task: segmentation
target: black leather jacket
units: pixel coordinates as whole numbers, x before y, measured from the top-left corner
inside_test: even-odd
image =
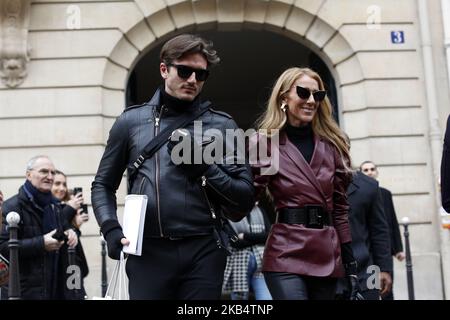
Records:
[[[224,208],[230,211],[238,211],[243,213],[242,217],[252,209],[254,193],[252,175],[247,164],[211,164],[202,179],[189,179],[183,170],[172,163],[165,144],[154,156],[143,163],[130,189],[130,194],[147,194],[148,200],[144,231],[144,237],[182,237],[211,234],[215,220],[208,204],[208,199],[214,209]],[[92,186],[92,200],[94,212],[100,226],[108,225],[113,220],[117,220],[115,193],[119,186],[126,168],[134,162],[142,150],[157,134],[174,121],[178,120],[181,115],[160,104],[160,89],[147,104],[127,108],[116,121],[111,130],[105,151],[100,163],[98,171]],[[231,117],[224,113],[210,109],[195,121],[201,121],[203,134],[202,141],[209,142],[212,135],[204,134],[207,129],[219,129],[225,138],[225,129],[234,129],[238,127]],[[186,127],[193,136],[194,122]],[[198,143],[201,137],[195,137]],[[224,157],[231,157],[224,152]],[[191,109],[198,107],[198,103]]]
[[[34,300],[49,299],[55,298],[60,299],[64,299],[65,283],[61,278],[66,275],[65,271],[67,267],[61,259],[57,258],[59,265],[57,274],[52,272],[53,267],[45,249],[44,240],[44,234],[42,228],[42,210],[32,201],[28,197],[23,187],[20,187],[19,193],[6,201],[3,206],[3,223],[0,235],[0,253],[9,259],[9,252],[8,245],[9,235],[6,226],[6,215],[12,211],[18,212],[21,218],[19,223],[18,238],[20,242],[19,259],[19,266],[21,290],[21,298]],[[60,219],[61,208],[58,204],[53,206],[58,225],[62,226]],[[47,286],[48,277],[54,277],[54,283],[58,283],[58,287],[52,289]],[[56,253],[58,255],[67,255],[67,246],[63,245]],[[7,299],[8,290],[6,286],[2,289],[2,299]]]

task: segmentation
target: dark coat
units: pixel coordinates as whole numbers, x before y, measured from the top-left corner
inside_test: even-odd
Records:
[[[340,245],[351,241],[348,219],[348,205],[346,191],[349,176],[345,172],[337,150],[325,140],[316,136],[314,140],[315,144],[314,152],[310,164],[306,162],[303,156],[296,146],[290,142],[285,133],[281,130],[279,144],[279,169],[275,175],[263,175],[260,170],[270,167],[270,163],[260,158],[257,164],[251,164],[258,194],[267,187],[273,197],[276,209],[301,207],[307,205],[322,205],[332,217],[333,226],[326,226],[322,229],[315,229],[307,228],[301,224],[293,224],[275,223],[272,227],[266,245],[263,263],[263,271],[284,272],[305,275],[324,277],[340,277],[343,273]],[[257,143],[261,146],[265,143],[261,136],[255,137],[252,146],[259,139]],[[271,158],[276,159],[275,153]],[[268,148],[270,152],[270,141]]]
[[[386,219],[387,224],[389,229],[391,250],[391,255],[395,255],[398,253],[403,251],[402,239],[401,238],[400,230],[395,210],[392,195],[390,191],[384,188],[380,187],[381,196],[383,203],[383,207]]]
[[[59,264],[58,274],[53,274],[49,271],[52,270],[48,253],[45,249],[43,235],[44,235],[42,222],[43,216],[43,211],[35,203],[30,200],[22,186],[18,194],[4,202],[3,209],[3,222],[0,237],[0,253],[9,259],[9,252],[8,245],[9,235],[6,229],[6,215],[12,211],[18,212],[21,218],[19,225],[18,238],[20,240],[19,259],[19,264],[21,291],[21,295],[22,299],[30,299],[34,300],[47,299],[64,299],[65,284],[60,281],[66,266],[62,265],[59,256],[67,253],[67,248],[64,244],[56,253]],[[61,207],[57,205],[53,206],[57,220],[57,224],[62,228],[60,217],[61,211]],[[48,277],[53,277],[53,282],[57,284],[55,288],[48,288],[47,283]],[[6,299],[8,290],[5,286],[2,292],[2,299]]]
[[[447,120],[446,132],[445,133],[443,152],[441,164],[441,187],[442,205],[445,210],[450,214],[450,115]]]
[[[354,256],[358,264],[358,277],[363,290],[367,289],[366,284],[366,279],[374,273],[371,271],[367,272],[367,268],[372,265],[378,265],[382,272],[392,272],[392,262],[389,237],[389,231],[385,216],[383,209],[383,205],[377,181],[367,176],[360,172],[356,172],[352,182],[349,187],[347,193],[350,206],[349,215],[352,238],[352,247]]]
[[[145,194],[148,198],[144,232],[144,237],[183,237],[212,234],[215,223],[210,210],[203,188],[214,195],[214,204],[227,209],[231,212],[242,212],[241,218],[252,209],[254,202],[254,192],[249,165],[229,163],[232,158],[237,159],[235,154],[225,154],[230,148],[224,150],[224,164],[211,164],[204,174],[206,179],[203,187],[201,179],[190,179],[182,169],[172,163],[165,144],[154,156],[146,160],[141,167],[130,189],[131,194]],[[161,131],[188,114],[196,111],[200,106],[195,104],[186,110],[182,115],[161,105],[159,88],[149,103],[126,109],[114,124],[110,132],[109,138],[94,181],[92,185],[92,204],[97,221],[102,228],[110,222],[117,221],[117,209],[115,193],[121,183],[125,169],[133,164],[147,144]],[[210,109],[195,121],[202,121],[202,133],[209,129],[220,130],[224,138],[213,137],[227,144],[225,133],[226,129],[236,129],[237,125],[229,115]],[[193,137],[194,121],[185,127]],[[214,141],[210,130],[211,137],[202,137],[203,142]]]
[[[71,228],[75,231],[78,237],[78,243],[75,249],[74,255],[74,259],[73,263],[80,268],[80,282],[81,286],[79,290],[72,290],[68,292],[67,299],[74,300],[82,300],[86,296],[86,292],[84,286],[84,278],[88,275],[89,271],[87,261],[82,244],[80,240],[81,235],[81,231],[72,225],[72,221],[75,216],[77,211],[69,205],[63,204],[62,207],[62,222],[64,226],[64,230]],[[68,255],[62,255],[62,265],[70,265],[70,263]],[[64,283],[72,276],[72,273],[67,273],[64,277]]]

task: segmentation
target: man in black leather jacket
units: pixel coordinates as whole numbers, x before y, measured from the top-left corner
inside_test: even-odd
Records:
[[[236,163],[237,152],[224,152],[223,163],[207,163],[203,160],[194,164],[184,163],[175,165],[171,151],[177,142],[171,141],[143,163],[129,187],[129,193],[147,195],[148,199],[141,256],[129,255],[127,263],[127,274],[129,278],[130,299],[219,299],[226,260],[226,252],[218,247],[214,231],[220,211],[239,212],[237,219],[242,218],[253,206],[253,181],[248,165]],[[131,166],[148,143],[166,127],[204,106],[200,100],[199,95],[211,68],[220,60],[210,43],[196,36],[185,34],[171,39],[162,47],[160,57],[160,72],[165,85],[158,89],[150,101],[142,105],[127,108],[112,127],[105,151],[92,187],[92,198],[95,215],[108,245],[108,253],[111,258],[118,259],[123,245],[128,244],[117,218],[115,193],[119,186],[125,169]],[[196,128],[201,123],[201,130],[194,133],[194,121],[184,127],[191,134],[187,137],[196,148],[226,140],[215,139],[217,134],[225,136],[225,130],[238,128],[231,116],[208,107],[207,111],[196,119]]]

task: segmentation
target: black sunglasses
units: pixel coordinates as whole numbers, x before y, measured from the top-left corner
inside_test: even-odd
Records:
[[[310,95],[312,94],[314,99],[316,102],[320,102],[324,100],[327,92],[324,90],[315,91],[313,92],[306,88],[299,86],[297,86],[296,89],[297,93],[300,98],[305,100],[309,99]]]
[[[205,69],[198,69],[183,65],[177,64],[167,64],[167,66],[172,66],[177,68],[177,72],[179,77],[183,79],[188,79],[195,71],[195,77],[197,81],[204,81],[208,78],[209,74],[209,70]]]

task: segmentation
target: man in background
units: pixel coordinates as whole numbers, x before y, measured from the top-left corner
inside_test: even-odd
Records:
[[[391,289],[391,284],[392,260],[390,256],[389,236],[388,228],[383,210],[378,182],[366,176],[360,172],[357,172],[348,188],[347,193],[349,204],[349,219],[352,238],[351,244],[354,256],[357,262],[358,277],[361,295],[367,300],[380,300],[381,295],[386,295]],[[341,279],[338,284],[337,294],[339,299],[343,291],[345,291],[345,282]],[[372,268],[376,266],[379,268]]]
[[[389,235],[391,250],[391,255],[399,261],[403,261],[405,258],[405,253],[403,252],[403,248],[399,226],[393,202],[392,194],[387,188],[380,187],[381,197],[383,203],[383,207],[387,222],[389,230]],[[376,180],[377,180],[379,174],[377,166],[371,161],[364,161],[360,166],[360,171],[366,175]],[[386,300],[393,300],[393,292],[391,289],[391,292],[382,299]],[[391,275],[393,281],[393,271]]]
[[[51,190],[55,174],[55,167],[52,161],[46,156],[40,155],[30,159],[27,165],[25,182],[19,189],[19,193],[3,203],[3,218],[0,236],[0,253],[9,260],[9,251],[8,247],[9,235],[7,229],[6,214],[12,211],[17,212],[20,216],[18,238],[20,242],[19,268],[21,283],[21,298],[34,300],[65,299],[67,291],[66,284],[63,280],[67,267],[61,264],[61,254],[67,254],[67,246],[76,247],[78,240],[77,236],[71,228],[63,232],[64,227],[61,220],[61,209],[56,200],[52,195]],[[8,299],[6,286],[1,291],[2,299]]]

